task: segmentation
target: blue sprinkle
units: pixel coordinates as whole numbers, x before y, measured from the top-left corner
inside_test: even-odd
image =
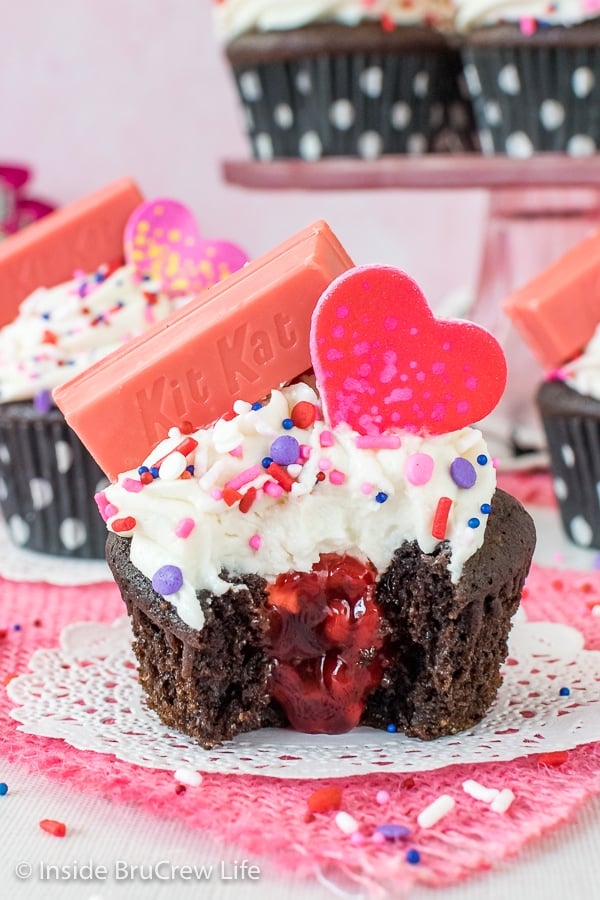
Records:
[[[382,491],[381,491],[377,493],[375,497],[375,501],[380,504],[385,502],[388,498],[388,494]]]
[[[149,472],[149,468],[146,466],[143,465],[138,468],[138,474],[140,474],[141,475],[146,473]]]
[[[387,823],[376,827],[375,831],[383,835],[387,840],[392,841],[406,837],[410,834],[410,829],[403,825]]]
[[[94,279],[97,283],[101,283],[106,279],[106,275],[102,272],[101,271],[97,271],[94,275]]]
[[[480,507],[481,514],[488,515],[491,513],[492,508],[490,504],[488,503],[483,503]]]
[[[482,466],[487,464],[488,460],[488,459],[487,455],[483,454],[479,454],[477,457],[477,463]]]
[[[21,630],[21,625],[19,624],[14,624],[13,626],[13,630],[18,632],[19,631]]]
[[[255,402],[251,404],[251,409],[255,411],[261,409],[262,409],[262,403],[260,402]]]
[[[394,723],[389,723],[386,727],[386,731],[389,733],[396,733],[397,731],[397,727]]]
[[[0,796],[5,796],[8,792],[8,785],[4,782],[0,782]]]
[[[194,473],[195,469],[194,465],[191,464],[186,467],[186,471],[190,473],[192,476]]]
[[[418,864],[420,861],[420,854],[418,850],[415,849],[411,849],[406,852],[405,859],[410,864]]]
[[[282,426],[285,430],[289,430],[293,428],[294,426],[293,420],[290,418],[286,418],[281,422]]]
[[[44,320],[48,320],[51,318],[51,314],[50,312],[46,312],[41,314],[41,318],[43,318]]]
[[[475,529],[479,527],[481,523],[480,524],[480,520],[476,517],[473,517],[469,519],[467,523],[469,528]]]
[[[562,696],[569,696],[570,694],[570,689],[567,687],[561,687],[559,691],[559,695]]]
[[[262,459],[261,464],[263,468],[268,469],[268,467],[272,464],[273,460],[271,457],[266,456]]]
[[[151,466],[149,470],[153,477],[154,478],[158,478],[159,476],[159,468],[155,466]]]

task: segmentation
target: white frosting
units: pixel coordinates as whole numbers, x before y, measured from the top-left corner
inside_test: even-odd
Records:
[[[139,334],[155,321],[163,318],[183,301],[174,301],[160,291],[154,283],[139,277],[132,266],[121,267],[105,277],[108,267],[102,266],[93,274],[79,276],[68,282],[50,289],[39,288],[22,302],[16,319],[0,331],[0,398],[2,402],[30,399],[42,391],[49,391],[77,374],[130,338]]]
[[[214,4],[214,17],[217,34],[225,41],[230,41],[242,34],[252,30],[267,31],[281,31],[299,28],[313,23],[332,22],[354,27],[362,22],[387,20],[397,25],[407,25],[427,22],[431,24],[449,20],[452,14],[452,0],[380,0],[223,0]]]
[[[317,396],[309,385],[300,383],[275,391],[259,410],[238,402],[234,419],[218,421],[213,427],[182,436],[178,428],[147,457],[146,467],[165,457],[157,478],[142,486],[138,469],[123,474],[97,498],[110,529],[131,537],[131,561],[150,580],[162,566],[176,566],[184,576],[181,589],[167,595],[183,620],[192,627],[201,627],[204,619],[195,593],[199,589],[221,594],[231,586],[219,576],[222,569],[239,576],[255,572],[269,581],[290,570],[309,571],[321,553],[338,552],[369,559],[380,573],[386,569],[397,547],[416,538],[423,552],[432,552],[442,538],[432,536],[432,522],[441,497],[452,500],[445,535],[451,549],[449,568],[453,582],[458,581],[465,561],[483,544],[488,508],[496,485],[495,471],[482,435],[474,427],[430,438],[402,431],[387,435],[400,446],[375,449],[356,446],[362,439],[345,424],[332,431],[319,417],[309,428],[283,428],[297,402],[306,401],[320,408]],[[271,455],[271,442],[283,435],[297,439],[303,463],[282,467],[294,480],[290,491],[281,490],[261,462]],[[242,496],[252,487],[257,494],[248,511],[241,512],[236,496],[223,499],[220,492],[241,473],[245,474],[237,488]],[[474,481],[471,487],[458,486],[449,467],[459,457]],[[417,460],[432,469],[430,477],[420,478],[409,473]],[[190,437],[198,444],[186,457],[174,448]],[[193,477],[179,477],[186,464],[194,464]]]
[[[581,355],[561,369],[561,375],[569,386],[581,394],[600,401],[600,325],[598,325],[592,338]]]
[[[458,30],[464,31],[481,26],[498,24],[503,22],[520,23],[524,20],[532,20],[555,26],[559,25],[571,26],[598,18],[600,14],[600,5],[586,0],[560,0],[550,3],[545,0],[455,0],[456,11],[456,26]]]

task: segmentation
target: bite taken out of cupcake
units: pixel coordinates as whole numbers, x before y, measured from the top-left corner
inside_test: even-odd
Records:
[[[167,725],[189,734],[206,747],[262,726],[290,726],[302,732],[340,733],[359,725],[396,729],[424,739],[455,733],[480,721],[496,696],[511,622],[531,560],[536,535],[530,517],[516,500],[496,488],[495,468],[480,430],[471,426],[493,408],[505,387],[506,363],[496,339],[471,323],[435,319],[415,283],[405,273],[387,266],[346,267],[304,310],[314,375],[299,377],[293,369],[269,391],[263,379],[234,387],[232,408],[197,428],[188,405],[157,444],[96,497],[109,531],[106,554],[131,618],[141,683],[149,704]],[[261,293],[272,305],[271,317],[289,300],[289,288],[302,268],[315,265],[305,252],[295,254],[297,269],[281,268],[281,252],[255,261],[212,296],[217,309],[185,307],[178,315],[200,340],[211,318],[223,318],[242,291],[260,308]],[[118,356],[133,368],[144,353],[162,352],[166,376],[174,380],[178,367],[176,351],[168,353],[169,337],[157,326],[146,341],[124,347]],[[78,408],[89,385],[109,382],[111,359],[56,393],[66,415]],[[108,459],[104,443],[91,427],[80,429],[82,439]],[[132,393],[131,417],[138,415]],[[248,400],[234,397],[242,389]]]

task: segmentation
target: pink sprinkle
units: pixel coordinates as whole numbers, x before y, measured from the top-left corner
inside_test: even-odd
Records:
[[[367,482],[363,482],[360,487],[361,492],[365,495],[369,495],[372,491],[373,487],[372,483]]]
[[[233,456],[234,457],[241,458],[243,455],[243,449],[242,445],[238,445],[238,446],[229,451],[229,455]]]
[[[105,522],[109,517],[106,513],[106,508],[109,504],[104,491],[100,491],[94,495],[94,499],[96,503],[101,516]]]
[[[118,513],[118,507],[111,503],[107,503],[104,509],[104,512],[107,518],[108,518]]]
[[[334,440],[331,431],[323,431],[320,435],[320,447],[330,447],[334,445]]]
[[[519,21],[520,29],[521,33],[525,35],[531,35],[535,33],[537,27],[535,18],[529,17],[524,17]]]
[[[226,483],[225,487],[237,490],[241,487],[257,478],[263,470],[261,465],[257,464],[239,473],[238,475],[231,479]]]
[[[332,465],[332,461],[325,457],[321,457],[318,462],[318,466],[321,471],[326,471],[330,469]]]
[[[378,844],[380,845],[385,843],[386,839],[383,833],[378,831],[375,831],[372,836],[371,839],[374,844]]]
[[[144,486],[142,482],[138,480],[130,478],[125,478],[122,482],[122,486],[126,491],[136,493],[142,491]]]
[[[341,485],[345,482],[346,478],[345,474],[339,470],[334,469],[330,472],[329,477],[330,482],[335,485]]]
[[[492,464],[493,468],[498,468],[501,466],[501,462],[499,458],[497,457],[493,457],[492,460]]]
[[[301,444],[299,448],[300,459],[305,460],[309,459],[312,451],[310,446],[306,444]]]
[[[401,445],[401,440],[398,435],[386,434],[371,434],[367,435],[358,435],[355,442],[356,447],[360,449],[398,449]]]
[[[366,840],[364,835],[359,831],[353,833],[350,837],[350,841],[351,845],[356,846],[362,846]]]
[[[262,544],[262,539],[259,534],[255,534],[250,537],[248,544],[253,550],[258,551]]]
[[[420,486],[425,484],[431,479],[434,467],[434,460],[429,454],[423,453],[413,453],[407,458],[405,470],[405,476],[408,482],[416,486]]]
[[[221,489],[215,487],[215,488],[211,489],[210,494],[210,495],[214,500],[218,500],[222,499],[222,493]]]
[[[184,518],[179,521],[175,527],[175,533],[178,537],[183,538],[187,538],[195,527],[195,521],[191,518]]]
[[[283,492],[283,488],[277,483],[273,481],[267,481],[263,486],[263,492],[272,497],[276,498],[281,496]]]

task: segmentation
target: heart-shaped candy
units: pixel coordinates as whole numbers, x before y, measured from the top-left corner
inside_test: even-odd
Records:
[[[313,312],[310,340],[311,356],[326,420],[333,426],[345,422],[361,434],[378,434],[390,429],[399,428],[433,434],[449,432],[479,421],[493,409],[502,395],[506,382],[506,361],[499,343],[489,332],[468,321],[436,319],[416,283],[402,271],[389,266],[364,266],[352,269],[338,277],[321,296]]]
[[[156,199],[144,203],[135,210],[127,222],[124,233],[124,249],[126,261],[134,265],[139,274],[159,283],[164,291],[173,296],[197,293],[215,284],[243,266],[248,260],[247,255],[237,245],[221,240],[203,239],[192,212],[181,203],[167,199]]]

